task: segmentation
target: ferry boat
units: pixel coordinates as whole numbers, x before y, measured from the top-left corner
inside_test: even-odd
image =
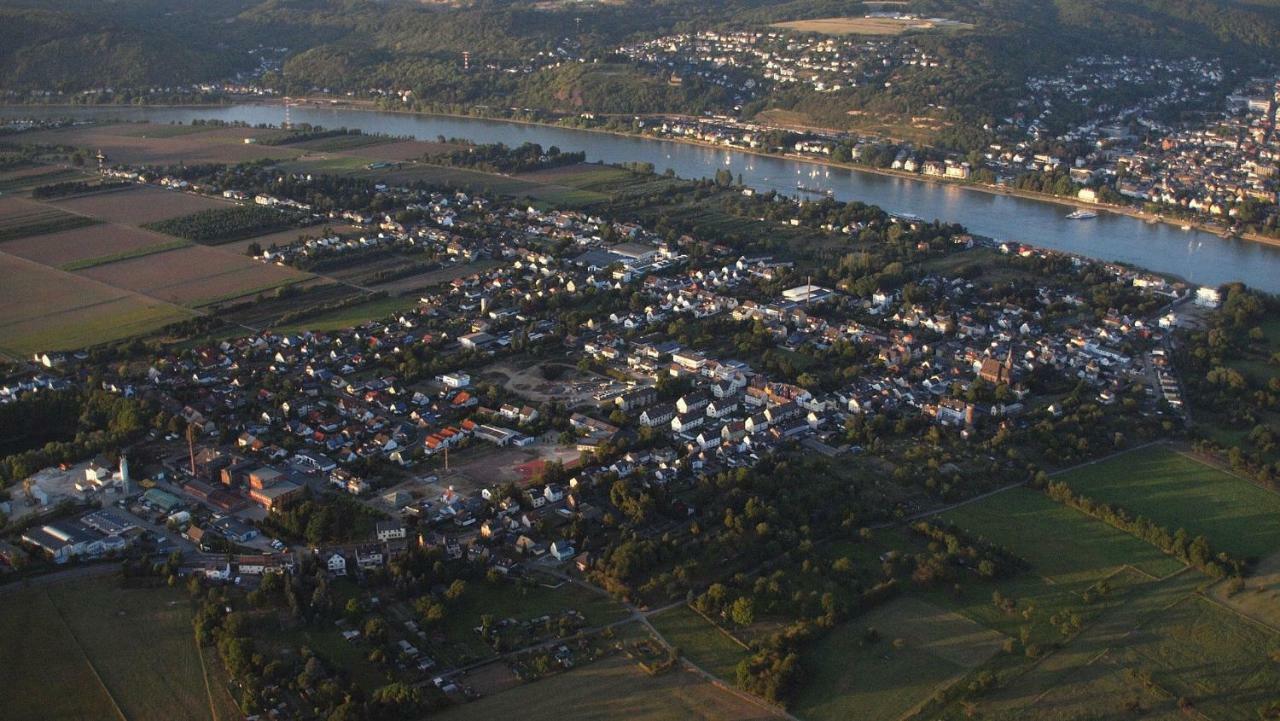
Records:
[[[1067,215],[1066,218],[1071,219],[1092,219],[1097,217],[1097,213],[1095,212],[1083,209],[1079,209]]]
[[[834,191],[829,189],[821,189],[807,186],[797,183],[796,187],[797,191],[808,194],[825,196],[830,197],[834,197]]]

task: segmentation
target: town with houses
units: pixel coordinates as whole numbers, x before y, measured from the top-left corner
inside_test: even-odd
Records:
[[[681,33],[619,46],[613,52],[679,86],[689,76],[731,92],[736,106],[698,116],[635,115],[630,128],[641,134],[747,150],[846,163],[941,180],[1044,193],[1090,206],[1144,210],[1150,220],[1198,223],[1225,236],[1276,221],[1279,190],[1273,164],[1279,151],[1275,130],[1278,82],[1274,77],[1239,78],[1216,58],[1157,59],[1136,55],[1082,55],[1056,72],[1028,76],[1011,113],[982,127],[995,141],[980,151],[961,152],[872,132],[807,129],[734,116],[748,102],[797,84],[822,95],[863,88],[886,89],[950,62],[923,51],[911,36],[833,36],[771,27],[762,29]],[[186,93],[209,97],[278,98],[282,92],[259,82],[277,71],[289,48],[261,46],[250,51],[260,65],[225,82],[151,89],[155,94]],[[493,61],[476,68],[506,74],[530,75],[569,63],[599,62],[582,56],[577,42],[567,37],[555,48],[514,64]],[[369,87],[360,94],[316,86],[316,95],[414,102],[412,89]],[[947,25],[954,21],[892,12],[867,15]],[[603,120],[591,111],[563,118],[588,127]],[[946,107],[918,108],[919,121],[929,126]],[[1190,108],[1199,111],[1205,119],[1188,124],[1177,119]],[[529,108],[511,107],[509,112],[540,114]],[[799,194],[826,191],[800,185]],[[783,144],[770,141],[781,133],[789,139]],[[1045,182],[1025,184],[1025,178],[1043,178]]]
[[[1117,5],[1040,2],[637,2],[633,0],[196,2],[0,3],[13,45],[0,53],[0,518],[0,720],[396,721],[489,719],[773,721],[1280,720],[1280,299],[1272,273],[1280,240],[1280,8],[1261,2],[1135,0]]]
[[[11,566],[18,557],[61,564],[122,554],[135,541],[186,552],[185,570],[223,583],[292,568],[305,553],[335,576],[374,570],[414,545],[433,545],[509,574],[528,564],[591,564],[565,529],[571,521],[599,522],[609,501],[600,498],[606,479],[631,478],[645,486],[676,487],[725,469],[750,467],[765,456],[791,449],[855,463],[866,450],[847,441],[846,428],[854,417],[915,417],[973,441],[1060,410],[1031,395],[1026,379],[1045,372],[1090,385],[1099,404],[1114,404],[1138,389],[1153,410],[1161,400],[1176,414],[1182,403],[1178,381],[1166,363],[1164,339],[1186,312],[1218,306],[1219,293],[1118,266],[1102,266],[1116,281],[1157,302],[1161,311],[1146,318],[1107,313],[1098,324],[1046,309],[1084,307],[1079,295],[1045,287],[1023,305],[988,301],[984,288],[960,277],[927,276],[919,284],[948,299],[945,309],[910,302],[899,292],[877,292],[863,299],[798,278],[793,262],[767,255],[737,257],[714,245],[690,257],[696,238],[670,244],[638,224],[608,221],[580,211],[524,208],[476,195],[383,188],[422,218],[412,225],[352,212],[334,212],[334,217],[367,228],[352,239],[320,238],[261,250],[261,262],[287,264],[320,248],[336,253],[389,244],[428,244],[460,265],[486,260],[485,270],[457,278],[422,296],[415,309],[342,331],[247,335],[151,358],[142,375],[102,377],[102,388],[124,397],[148,397],[176,419],[173,432],[150,434],[156,463],[145,476],[122,459],[40,471],[3,510],[17,520],[63,501],[99,501],[101,508],[29,529],[0,550]],[[854,347],[869,361],[856,379],[830,391],[773,377],[749,360],[677,341],[663,329],[680,320],[749,324],[770,343],[789,352]],[[302,498],[346,496],[380,518],[369,538],[330,547],[271,537],[269,518]],[[554,399],[525,397],[481,378],[513,357],[560,360],[579,381],[552,383]],[[0,387],[0,404],[29,394],[66,389],[88,377],[85,353],[41,353],[29,378]],[[455,470],[486,450],[527,449],[531,457],[560,459],[514,479],[516,491]],[[960,235],[949,253],[986,248],[1011,257],[1053,256],[1051,251]],[[113,167],[106,175],[184,192],[207,190],[178,179]],[[567,325],[553,313],[529,311],[551,301],[596,309],[578,325]],[[294,201],[224,188],[219,194],[259,205],[307,210]],[[417,363],[395,365],[390,358],[430,356],[433,374]],[[975,401],[975,384],[999,391]],[[775,295],[761,291],[793,282]]]

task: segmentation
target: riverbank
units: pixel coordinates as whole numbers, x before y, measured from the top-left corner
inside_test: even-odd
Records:
[[[779,158],[817,166],[889,177],[1058,205],[1072,210],[1081,209],[1117,214],[1147,222],[1159,223],[1180,229],[1185,226],[1226,239],[1230,237],[1280,248],[1280,239],[1251,232],[1230,235],[1227,229],[1204,219],[1179,219],[1151,213],[1136,207],[1083,201],[1050,194],[1004,186],[934,177],[908,171],[835,161],[796,153],[778,153],[732,145],[721,145],[692,138],[667,137],[631,132],[504,117],[499,115],[479,115],[384,108],[369,100],[327,98],[322,96],[302,98],[301,102],[317,107],[411,115],[508,122],[524,125],[604,134],[618,137],[676,143],[716,150],[729,150],[760,157]],[[281,101],[255,103],[268,106],[283,105]],[[773,129],[789,129],[772,126],[764,126]],[[670,114],[656,117],[678,117]]]
[[[1280,293],[1280,248],[1268,243],[1224,240],[1219,232],[1179,232],[1176,222],[1143,222],[1141,212],[1100,209],[1098,220],[1069,220],[1067,213],[1083,204],[1074,200],[986,187],[880,169],[833,164],[825,156],[807,157],[745,150],[719,144],[666,141],[622,127],[611,131],[574,128],[568,118],[563,125],[533,121],[422,113],[408,110],[384,111],[371,102],[312,100],[291,105],[293,123],[360,129],[367,133],[432,140],[439,136],[469,138],[478,143],[533,143],[587,152],[587,161],[618,165],[636,161],[650,163],[660,172],[667,168],[684,178],[702,178],[724,168],[756,192],[795,195],[797,181],[813,183],[841,201],[861,201],[907,217],[937,218],[963,225],[976,235],[1142,268],[1212,286],[1239,281],[1269,292]],[[82,121],[92,117],[121,122],[187,123],[210,120],[253,127],[280,126],[285,114],[278,100],[255,98],[254,102],[173,106],[4,106],[4,116]],[[979,194],[956,192],[950,186],[983,191]]]
[[[735,152],[758,157],[780,159],[822,167],[991,194],[1056,205],[1072,210],[1085,209],[1125,216],[1149,223],[1158,223],[1171,227],[1192,229],[1213,235],[1225,240],[1233,238],[1280,249],[1280,239],[1249,232],[1234,234],[1210,220],[1173,218],[1147,212],[1137,207],[1087,202],[1076,199],[1010,187],[928,176],[908,171],[833,161],[829,159],[787,152],[780,153],[731,145],[723,145],[690,138],[661,136],[601,128],[582,127],[551,122],[507,117],[496,114],[470,114],[380,107],[375,100],[308,96],[291,100],[290,106],[422,117],[511,123],[526,126],[599,134],[622,138],[666,142],[714,150]],[[76,109],[82,111],[101,109],[163,108],[180,109],[223,108],[244,105],[267,107],[283,107],[284,99],[251,97],[227,102],[131,105],[115,104],[88,105],[68,104],[31,104],[30,107]],[[1035,239],[1003,238],[1012,241],[1023,241],[1035,245]],[[689,117],[667,114],[652,118]],[[798,132],[796,128],[784,128]]]

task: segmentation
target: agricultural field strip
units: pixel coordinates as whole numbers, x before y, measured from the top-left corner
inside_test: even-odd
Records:
[[[357,148],[350,151],[338,151],[331,154],[362,164],[359,168],[336,171],[342,174],[363,177],[394,175],[426,175],[422,179],[431,182],[433,177],[473,188],[491,186],[490,190],[495,193],[514,197],[529,196],[547,199],[567,199],[579,202],[594,202],[607,199],[608,195],[583,188],[549,182],[532,176],[537,174],[502,174],[471,168],[464,168],[431,163],[424,160],[410,159],[398,161],[374,161],[359,153],[366,148]],[[396,162],[396,168],[371,171],[364,167],[374,162]],[[304,157],[296,160],[299,165],[304,165],[317,159]]]
[[[0,255],[7,260],[11,260],[19,264],[26,264],[45,271],[66,276],[74,280],[72,285],[80,283],[88,283],[100,288],[112,291],[118,294],[95,302],[83,304],[53,312],[29,316],[16,320],[0,321],[0,328],[24,322],[33,318],[50,318],[67,313],[73,313],[83,309],[110,302],[114,302],[124,297],[133,297],[166,305],[185,313],[190,310],[179,305],[138,292],[132,291],[56,268],[30,261],[4,252],[0,246]]]
[[[102,256],[92,257],[70,262],[58,267],[66,271],[77,271],[111,263],[155,254],[190,246],[191,242],[180,239],[160,243],[153,245]]]
[[[193,242],[180,239],[163,240],[172,237],[144,229],[139,230],[156,235],[158,245],[96,258],[91,258],[77,261],[58,267],[37,263],[3,252],[3,244],[0,244],[0,252],[7,257],[59,272],[81,271],[117,262],[154,255],[163,257],[163,253],[193,246]],[[184,306],[153,295],[156,292],[182,286],[191,283],[190,278],[150,287],[144,291],[127,289],[76,273],[77,278],[115,289],[125,293],[179,308]],[[202,300],[196,307],[253,294],[309,278],[309,274],[295,280],[284,279],[280,282],[260,284],[240,292],[234,292],[209,300]],[[253,266],[240,266],[202,277],[202,281],[247,270]],[[53,209],[58,212],[72,214],[92,220],[96,223],[102,222],[92,216],[77,211],[58,207]],[[114,226],[130,228],[118,223],[106,223]],[[216,246],[205,246],[217,251]],[[87,304],[79,307],[88,307],[96,304]],[[239,257],[235,254],[226,254]]]
[[[80,657],[89,669],[101,689],[111,703],[113,708],[121,719],[128,719],[115,696],[106,683],[96,665],[93,661],[80,638],[68,621],[64,610],[60,608],[47,587],[40,589],[54,611],[59,623],[77,648]]]

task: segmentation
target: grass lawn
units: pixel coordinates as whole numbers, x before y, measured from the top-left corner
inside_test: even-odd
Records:
[[[802,719],[818,721],[854,719],[861,721],[894,721],[999,652],[1003,636],[963,616],[915,598],[901,597],[833,630],[807,652],[804,661],[810,675],[793,709]],[[865,629],[874,627],[881,636],[877,642],[864,641]]]
[[[1213,548],[1225,550],[1240,558],[1261,558],[1280,550],[1280,496],[1241,479],[1166,448],[1151,446],[1059,477],[1077,491],[1096,500],[1118,505],[1135,514],[1143,515],[1173,530],[1182,527],[1193,535],[1205,535]]]
[[[651,617],[650,621],[657,631],[694,663],[723,679],[730,680],[735,678],[738,664],[749,652],[687,606],[680,606]]]
[[[185,594],[168,588],[121,590],[117,576],[107,577],[62,583],[32,589],[6,589],[0,596],[0,695],[0,716],[12,721],[24,719],[115,719],[124,717],[134,721],[211,718],[209,697],[190,623],[190,604]]]
[[[624,656],[614,656],[571,671],[493,695],[437,714],[437,718],[449,721],[508,719],[555,719],[559,721],[613,721],[620,718],[635,721],[743,721],[777,718],[771,712],[712,685],[689,672],[678,670],[654,677],[646,674]]]
[[[1010,490],[947,512],[943,519],[1011,551],[1028,561],[1037,573],[1057,583],[1092,582],[1126,564],[1153,576],[1162,577],[1181,570],[1183,564],[1146,543],[1084,514],[1056,503],[1037,491],[1019,488]]]

